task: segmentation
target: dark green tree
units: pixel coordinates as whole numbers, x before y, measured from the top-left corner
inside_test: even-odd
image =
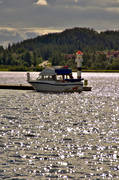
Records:
[[[30,67],[32,64],[32,59],[30,53],[27,51],[24,56],[24,61],[25,61],[27,66]]]

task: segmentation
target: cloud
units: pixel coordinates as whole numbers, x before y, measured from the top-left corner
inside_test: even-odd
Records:
[[[48,5],[47,1],[45,0],[38,0],[35,4],[37,5],[44,6]]]
[[[5,26],[14,27],[20,30],[24,28],[37,27],[47,29],[50,27],[54,27],[54,29],[58,29],[58,28],[62,29],[79,26],[80,27],[91,27],[96,29],[97,30],[103,28],[103,29],[108,28],[106,29],[112,28],[119,25],[118,18],[118,9],[114,9],[118,7],[119,7],[118,5],[119,1],[113,0],[19,0],[21,1],[13,0],[4,0],[4,7],[2,4],[0,7],[2,7],[0,10],[0,26]],[[34,6],[34,3],[38,4]]]
[[[0,45],[4,45],[2,46],[7,47],[8,44],[10,43],[10,44],[19,42],[25,40],[25,39],[34,38],[39,35],[47,34],[50,33],[59,32],[63,31],[61,29],[49,28],[40,28],[36,27],[32,28],[16,28],[4,27],[0,27]]]
[[[37,0],[36,4],[39,5],[50,5],[54,7],[68,7],[69,6],[70,7],[78,3],[78,0]]]
[[[107,10],[105,11],[112,12],[119,13],[119,7],[110,7],[105,9]]]
[[[91,8],[107,8],[113,6],[117,7],[118,4],[119,6],[119,0],[37,0],[36,4],[39,5],[50,5],[54,7],[63,7],[65,8],[70,7],[75,8],[73,7],[77,8],[75,7],[79,8],[78,7],[82,8],[80,7]]]
[[[5,28],[0,27],[0,45],[4,46],[5,47],[10,43],[17,42],[22,40],[22,37],[20,35],[15,29],[7,27]]]
[[[93,28],[97,30],[115,29],[119,29],[119,19],[118,21],[119,13],[119,0],[0,0],[0,14],[0,26],[7,29],[0,29],[0,43],[4,37],[7,45],[7,41],[15,42],[29,38],[34,37],[40,34],[51,32],[55,32],[59,30],[76,27],[86,27]]]

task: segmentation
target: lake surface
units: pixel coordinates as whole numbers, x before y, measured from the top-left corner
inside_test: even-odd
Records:
[[[65,94],[47,94],[24,90],[0,90],[0,179],[14,180],[18,179],[27,180],[51,180],[57,179],[61,180],[63,179],[74,180],[85,179],[89,180],[96,179],[119,179],[119,73],[83,73],[81,76],[89,80],[89,86],[92,86],[92,91],[88,92]],[[22,84],[26,83],[26,76],[24,72],[0,72],[0,84],[9,83]]]

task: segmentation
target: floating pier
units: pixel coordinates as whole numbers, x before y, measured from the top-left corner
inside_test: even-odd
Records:
[[[33,87],[29,85],[21,84],[0,84],[0,89],[6,89],[19,90],[33,90]]]
[[[6,89],[19,90],[34,90],[32,86],[31,85],[23,84],[0,84],[0,89]],[[83,91],[91,91],[92,88],[90,87],[84,86],[83,89]]]

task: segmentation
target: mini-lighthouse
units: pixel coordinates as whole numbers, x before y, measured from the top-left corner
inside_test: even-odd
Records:
[[[76,57],[75,61],[77,64],[77,79],[81,79],[81,74],[82,66],[83,59],[82,55],[83,57],[83,52],[79,51],[76,52]]]

